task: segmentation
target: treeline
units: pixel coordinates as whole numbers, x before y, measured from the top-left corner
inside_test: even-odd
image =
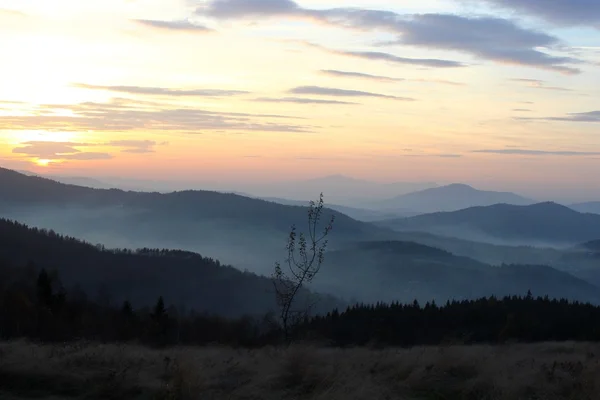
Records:
[[[333,346],[353,346],[376,345],[397,346],[436,345],[446,343],[474,344],[479,343],[566,341],[600,341],[600,307],[586,303],[540,297],[534,298],[529,291],[526,296],[509,296],[502,298],[491,297],[475,300],[449,301],[441,307],[432,302],[422,306],[416,301],[412,304],[398,304],[356,305],[340,313],[336,311],[329,313],[325,316],[316,317],[302,327],[302,332],[310,332],[312,337],[324,339]]]
[[[136,342],[152,346],[221,344],[232,346],[255,347],[277,344],[282,340],[281,331],[273,315],[230,319],[166,305],[165,300],[160,296],[153,307],[135,308],[128,300],[117,306],[97,300],[89,300],[83,291],[74,289],[67,293],[56,273],[38,270],[31,264],[26,267],[16,268],[0,267],[0,340],[24,338],[47,342],[85,340],[108,342]],[[333,346],[407,346],[452,343],[470,344],[483,343],[560,341],[600,341],[600,307],[583,303],[532,297],[530,293],[523,297],[519,296],[448,302],[441,306],[431,303],[394,304],[359,305],[306,319],[292,331],[294,340],[307,340]]]
[[[272,341],[278,329],[270,317],[258,318],[245,317],[233,319],[167,306],[163,298],[159,297],[153,307],[135,308],[128,300],[118,306],[110,303],[109,297],[90,300],[83,290],[75,288],[68,292],[63,286],[57,273],[38,269],[31,263],[26,267],[13,268],[0,265],[0,339],[5,340],[24,338],[45,342],[61,342],[81,340],[89,340],[105,342],[127,342],[134,341],[153,346],[161,346],[181,344],[200,345],[215,343],[237,346],[260,346]]]

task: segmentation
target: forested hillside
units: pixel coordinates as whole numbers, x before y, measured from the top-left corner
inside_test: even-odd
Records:
[[[245,315],[262,315],[275,308],[275,299],[270,279],[250,273],[240,271],[230,266],[222,265],[219,261],[190,252],[167,250],[143,249],[135,251],[127,250],[107,250],[72,238],[59,235],[53,232],[35,229],[7,220],[0,220],[0,261],[4,266],[21,267],[31,265],[38,269],[56,270],[60,275],[63,285],[68,289],[79,287],[92,299],[102,299],[118,305],[127,299],[136,307],[153,305],[158,296],[163,296],[168,303],[202,312],[208,312],[224,316],[235,317]],[[327,296],[321,296],[322,310],[329,310],[338,304]]]
[[[380,301],[389,302],[397,301],[411,302],[415,299],[424,302],[433,300],[444,302],[449,299],[471,299],[494,295],[499,296],[523,294],[530,290],[539,295],[554,298],[564,298],[600,304],[600,288],[568,273],[548,266],[534,265],[508,264],[493,266],[465,257],[460,257],[439,249],[411,242],[383,241],[357,243],[350,247],[328,253],[326,267],[321,271],[318,282],[319,290],[338,294],[344,297],[372,303]]]

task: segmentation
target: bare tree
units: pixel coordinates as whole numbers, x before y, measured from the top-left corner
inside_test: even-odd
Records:
[[[272,279],[275,288],[277,304],[280,309],[279,317],[283,331],[284,338],[287,344],[291,341],[291,334],[293,329],[300,321],[308,316],[313,305],[308,302],[303,307],[296,307],[295,303],[302,287],[311,282],[318,273],[324,261],[324,257],[327,244],[327,237],[333,227],[334,219],[333,214],[328,224],[323,230],[319,230],[319,225],[324,209],[323,194],[321,193],[318,203],[311,201],[308,212],[308,235],[302,233],[298,234],[294,224],[291,229],[286,248],[288,252],[288,256],[285,262],[288,267],[286,272],[278,261],[276,264]]]

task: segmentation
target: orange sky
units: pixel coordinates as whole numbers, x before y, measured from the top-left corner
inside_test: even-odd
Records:
[[[368,22],[336,7],[348,5],[341,1],[269,2],[280,8],[266,10],[259,0],[248,0],[242,8],[232,0],[201,1],[109,0],[101,2],[26,0],[0,0],[0,44],[4,54],[0,69],[0,164],[7,167],[72,175],[120,175],[129,177],[237,181],[298,179],[339,173],[377,181],[422,180],[444,182],[468,182],[519,188],[544,184],[578,189],[594,185],[600,161],[599,108],[600,35],[590,26],[566,27],[537,14],[517,16],[511,11],[458,1],[425,0],[408,8],[381,1],[354,1],[353,7],[393,13],[400,22],[391,28],[374,17]],[[466,32],[462,37],[450,37],[457,29]],[[442,68],[442,62],[461,66]]]

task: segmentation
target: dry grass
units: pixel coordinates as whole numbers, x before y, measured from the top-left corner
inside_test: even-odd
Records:
[[[212,399],[251,400],[308,399],[314,400],[393,399],[445,400],[456,399],[490,400],[501,399],[559,399],[582,400],[600,398],[600,345],[579,343],[494,346],[457,346],[404,349],[353,349],[345,350],[298,346],[287,349],[269,348],[258,350],[240,350],[224,348],[180,348],[158,351],[132,345],[116,345],[78,344],[40,346],[25,342],[0,343],[0,399],[153,399],[159,400]]]

